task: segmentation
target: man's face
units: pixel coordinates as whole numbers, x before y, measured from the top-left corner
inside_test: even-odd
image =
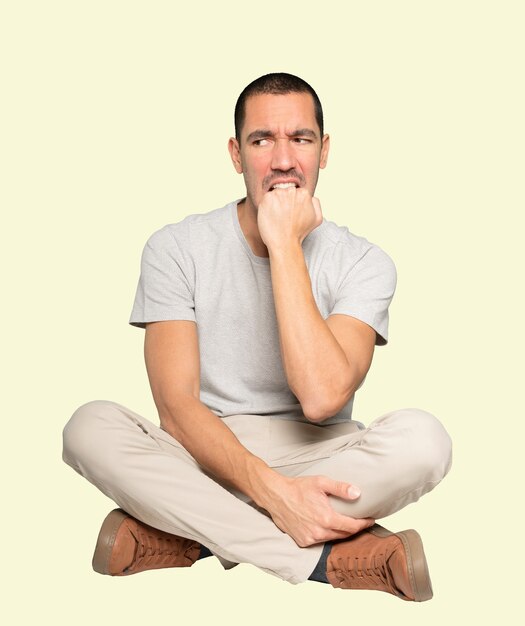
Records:
[[[313,197],[320,169],[326,166],[329,144],[329,135],[320,136],[320,130],[315,119],[314,103],[310,93],[292,93],[282,95],[265,94],[249,97],[246,102],[245,119],[241,134],[240,143],[232,137],[229,142],[229,149],[236,171],[243,174],[247,192],[247,201],[253,209],[257,209],[265,193],[271,191],[276,184],[292,184],[298,187],[305,187]]]

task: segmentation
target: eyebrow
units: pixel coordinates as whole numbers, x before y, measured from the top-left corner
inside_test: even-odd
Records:
[[[246,140],[248,142],[254,141],[266,138],[269,138],[274,136],[273,132],[267,129],[257,129],[249,134]],[[311,129],[307,128],[299,129],[287,134],[288,137],[304,137],[317,138],[317,134]]]

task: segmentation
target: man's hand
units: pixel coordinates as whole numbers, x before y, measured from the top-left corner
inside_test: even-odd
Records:
[[[318,543],[336,539],[343,539],[373,525],[375,521],[371,518],[357,519],[337,513],[332,507],[329,501],[329,495],[351,500],[356,499],[360,494],[359,489],[347,483],[336,481],[324,476],[311,476],[291,478],[279,476],[278,490],[273,489],[271,494],[262,505],[270,514],[275,524],[284,532],[291,536],[301,548]]]
[[[277,188],[265,194],[258,208],[257,222],[260,235],[268,249],[286,249],[292,244],[297,242],[301,244],[306,236],[313,230],[322,223],[323,219],[319,200],[311,196],[307,188],[299,188],[291,187],[282,189]]]

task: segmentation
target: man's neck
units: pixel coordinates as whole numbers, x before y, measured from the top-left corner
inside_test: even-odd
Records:
[[[254,254],[259,257],[269,258],[268,250],[259,233],[257,222],[257,211],[246,198],[237,205],[237,212],[240,226],[247,241]]]

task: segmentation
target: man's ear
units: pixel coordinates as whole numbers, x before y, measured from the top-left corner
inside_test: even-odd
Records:
[[[234,166],[237,173],[242,174],[243,170],[241,159],[239,143],[236,138],[231,137],[228,142],[228,149]]]
[[[330,144],[330,138],[328,134],[325,134],[322,139],[322,143],[320,160],[319,167],[322,169],[326,167],[328,156]]]

